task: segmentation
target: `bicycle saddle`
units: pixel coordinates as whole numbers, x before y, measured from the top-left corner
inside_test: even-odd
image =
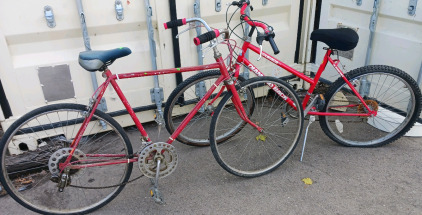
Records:
[[[347,28],[340,28],[336,29],[322,29],[314,30],[311,34],[310,40],[319,41],[323,42],[328,45],[331,49],[335,49],[343,51],[347,51],[352,49],[355,48],[359,40],[359,36],[358,35],[353,29]]]
[[[126,47],[121,47],[123,48],[118,48],[110,50],[98,51],[88,51],[80,52],[79,55],[79,59],[78,59],[80,66],[89,71],[94,72],[101,69],[105,66],[107,66],[114,62],[117,59],[128,55],[132,53],[130,49]]]

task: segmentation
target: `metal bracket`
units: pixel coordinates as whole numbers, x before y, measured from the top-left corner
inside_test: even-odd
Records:
[[[365,65],[369,65],[370,60],[372,51],[373,40],[377,23],[379,11],[380,0],[374,0],[373,11],[372,15],[371,15],[369,28],[370,32],[370,36],[368,45],[365,63]]]
[[[146,7],[147,13],[147,17],[148,23],[147,21],[148,27],[148,35],[150,43],[150,53],[152,57],[153,69],[155,70],[157,69],[156,58],[156,44],[154,38],[154,29],[152,25],[152,16],[153,16],[152,12],[152,8],[149,4],[149,0],[145,0]]]
[[[362,4],[362,0],[356,0],[356,4],[359,6],[363,5]]]
[[[206,93],[207,91],[206,86],[204,81],[202,81],[198,83],[195,86],[195,93],[197,97],[197,98],[202,99]],[[205,110],[206,104],[204,104],[198,111],[201,113],[203,113]]]
[[[205,83],[203,81],[199,82],[197,85],[196,83],[195,90],[196,88],[195,93],[198,98],[203,98],[203,97],[206,93],[207,92],[206,89]]]
[[[262,5],[265,5],[263,6],[267,5],[268,1],[269,0],[262,0]]]
[[[220,12],[222,7],[221,2],[221,0],[215,0],[215,8],[216,12]]]
[[[107,100],[103,97],[102,99],[101,97],[101,102],[100,103],[102,107],[101,109],[103,112],[107,112],[108,111],[106,101]]]
[[[118,21],[122,21],[124,19],[124,15],[123,11],[124,11],[122,2],[120,1],[122,0],[116,0],[115,2],[115,6],[116,18]]]
[[[147,22],[148,35],[150,51],[152,68],[153,70],[157,70],[156,53],[156,43],[154,39],[154,28],[152,24],[152,8],[150,4],[149,0],[144,0],[146,10]],[[156,120],[159,125],[162,125],[163,117],[162,102],[164,98],[163,88],[160,88],[159,84],[159,80],[157,75],[155,75],[154,78],[154,88],[150,89],[151,97],[151,101],[156,104],[157,110],[157,120]]]
[[[85,18],[84,11],[82,3],[82,0],[76,0],[77,7],[81,25],[82,33],[82,34],[84,41],[85,48],[88,52],[89,51],[91,50],[90,41]],[[96,76],[96,74],[92,72],[91,75],[91,80],[93,87],[94,91],[98,88],[98,84]],[[107,107],[105,98],[102,98],[99,107],[98,105],[98,109],[103,111],[107,111]],[[101,120],[100,121],[100,122],[103,127],[106,126],[105,122]]]
[[[195,87],[195,93],[198,98],[202,98],[205,95],[206,91],[205,83],[202,81],[198,83],[197,83]],[[200,0],[195,0],[194,7],[194,13],[196,18],[201,18],[200,9]],[[198,45],[200,46],[197,46],[198,60],[198,65],[203,65],[203,58],[202,45]],[[199,23],[196,28],[196,31],[198,36],[201,35],[201,24]],[[203,105],[198,112],[202,112],[201,113],[205,111],[205,109]],[[220,11],[221,9],[221,2],[220,4]]]
[[[371,82],[366,78],[362,78],[360,81],[359,94],[363,97],[367,96],[368,94],[369,96],[371,86]]]
[[[51,28],[53,28],[57,25],[56,24],[53,11],[52,7],[47,5],[47,6],[44,7],[44,15],[47,22],[47,26]]]
[[[250,77],[249,70],[247,67],[244,67],[243,72],[241,75],[247,80]],[[248,35],[249,31],[249,25],[246,25],[245,27],[244,36],[246,37]],[[248,16],[250,16],[250,7],[247,7],[245,11],[245,14]],[[246,52],[245,54],[244,52],[244,57],[247,59],[249,59],[249,48]]]
[[[410,0],[409,3],[408,9],[408,13],[410,16],[414,16],[415,14],[418,0]]]
[[[200,0],[195,0],[194,7],[194,13],[196,18],[201,18],[200,9]],[[197,48],[198,58],[198,65],[203,65],[203,61],[202,54],[203,56],[202,49],[202,45],[200,45],[195,48]],[[201,25],[199,22],[196,28],[197,36],[201,35]]]
[[[159,87],[161,88],[154,88],[150,89],[151,98],[151,102],[156,103],[160,103],[161,105],[161,101],[164,101],[164,97],[163,88]]]

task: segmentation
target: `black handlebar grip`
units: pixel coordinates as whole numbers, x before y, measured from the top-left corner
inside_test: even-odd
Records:
[[[268,39],[271,46],[273,50],[275,55],[276,55],[280,52],[278,48],[273,39],[274,38],[270,36]]]
[[[165,23],[164,22],[164,27],[165,29],[172,28],[184,25],[186,24],[186,18],[182,19],[173,20]]]
[[[194,37],[194,42],[197,46],[204,43],[212,40],[218,37],[219,35],[219,31],[217,30],[213,30],[215,31],[210,31],[203,34],[195,38]]]

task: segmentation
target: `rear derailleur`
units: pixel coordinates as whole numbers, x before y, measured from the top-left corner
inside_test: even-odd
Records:
[[[59,192],[63,192],[65,187],[69,186],[71,184],[70,169],[71,168],[65,168],[65,170],[59,175],[52,175],[50,179],[52,182],[57,183],[58,190]]]

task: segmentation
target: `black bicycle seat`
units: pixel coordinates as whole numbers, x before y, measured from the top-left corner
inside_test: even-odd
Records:
[[[102,68],[106,65],[110,65],[113,61],[117,59],[128,55],[132,53],[130,49],[126,47],[121,47],[123,48],[118,48],[110,50],[98,51],[88,51],[80,52],[79,55],[79,64],[85,69],[89,71],[96,71]]]
[[[323,42],[328,45],[331,49],[335,49],[343,51],[347,51],[355,48],[356,47],[359,40],[359,36],[358,35],[353,29],[347,28],[340,28],[336,29],[322,29],[314,30],[311,34],[310,40],[319,41]]]

